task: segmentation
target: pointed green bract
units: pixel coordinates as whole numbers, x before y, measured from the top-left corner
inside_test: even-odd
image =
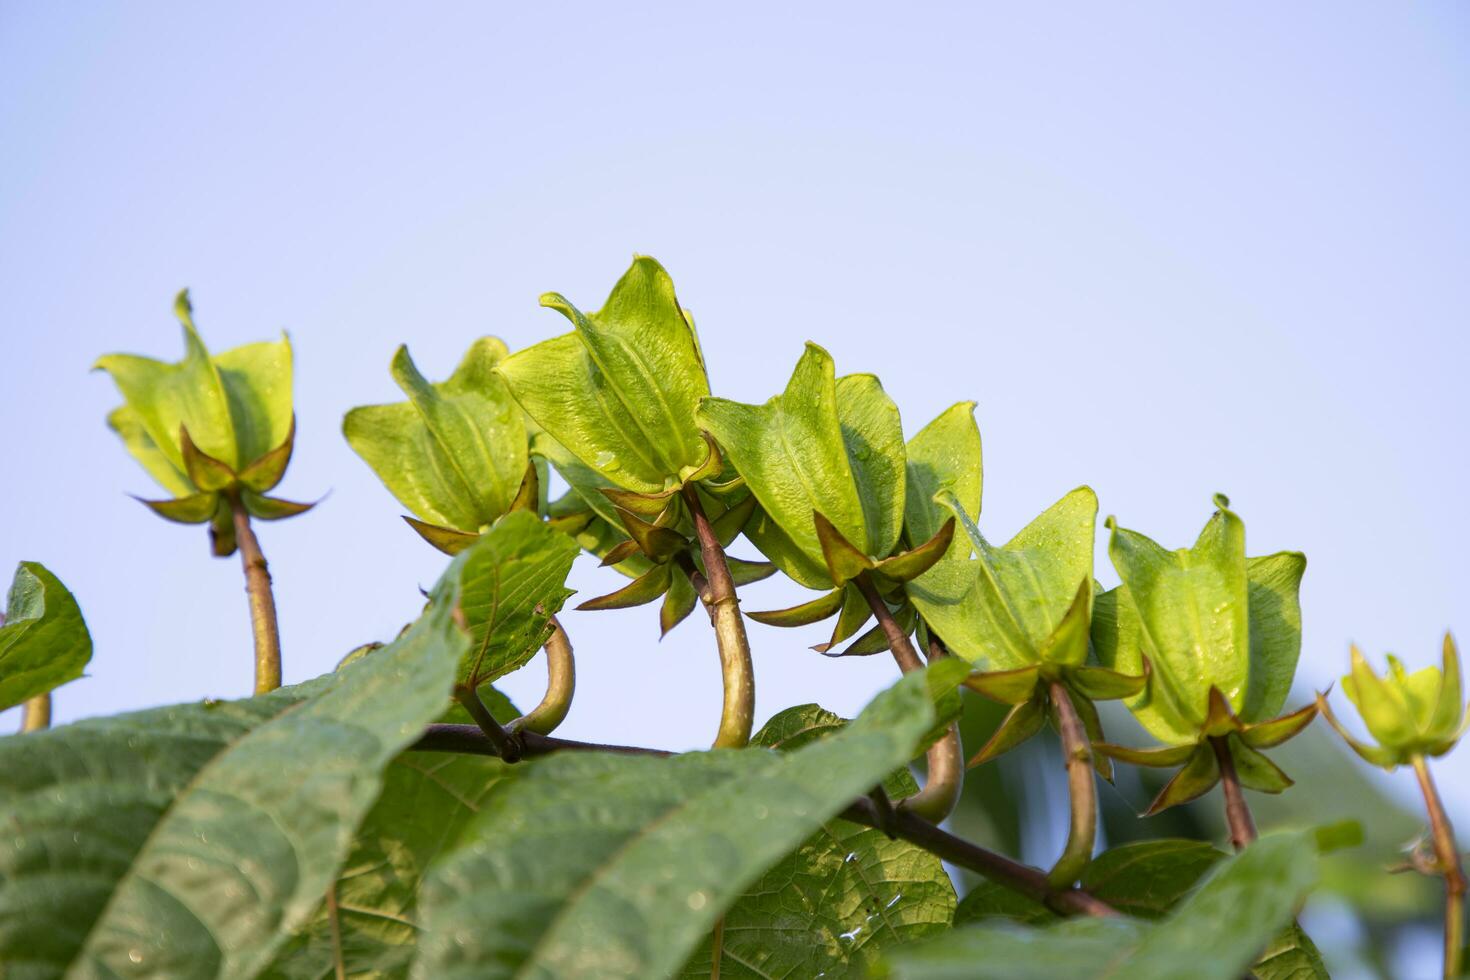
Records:
[[[1359,755],[1371,764],[1389,768],[1409,762],[1417,755],[1440,756],[1451,750],[1470,724],[1470,707],[1465,704],[1458,653],[1452,636],[1445,634],[1441,667],[1427,667],[1410,674],[1396,657],[1388,655],[1388,671],[1381,677],[1375,673],[1357,646],[1351,648],[1352,671],[1342,679],[1342,689],[1359,712],[1370,734],[1378,742],[1377,746],[1363,744],[1346,731],[1329,710],[1325,698],[1319,695],[1318,704],[1330,723]]]
[[[876,700],[858,719],[838,733],[792,752],[720,751],[664,758],[566,752],[537,762],[504,793],[496,794],[465,834],[464,845],[432,872],[422,895],[427,932],[414,975],[444,980],[465,977],[645,978],[671,975],[683,965],[723,912],[763,873],[861,794],[911,757],[935,716],[923,676],[911,675]]]
[[[250,343],[213,356],[226,397],[235,436],[237,455],[234,467],[239,472],[285,443],[292,427],[293,417],[293,356],[288,337],[283,334],[281,340]]]
[[[1309,833],[1300,832],[1267,835],[1236,856],[1221,859],[1202,883],[1167,916],[1155,923],[1120,920],[1069,920],[1041,929],[990,923],[959,928],[938,938],[888,953],[886,977],[892,980],[1040,980],[1063,976],[1081,978],[1127,977],[1131,980],[1234,980],[1246,972],[1290,920],[1317,877],[1317,861]]]
[[[181,523],[211,523],[213,554],[223,557],[235,552],[231,502],[238,497],[250,514],[270,521],[296,515],[311,507],[262,495],[280,482],[291,457],[295,431],[292,403],[292,355],[289,339],[249,344],[211,357],[195,329],[186,291],[175,302],[184,333],[185,358],[174,364],[134,355],[108,355],[97,360],[96,367],[110,373],[125,401],[106,420],[144,470],[172,495],[172,499],[141,501],[161,517]]]
[[[527,414],[581,463],[618,487],[643,492],[657,492],[679,482],[705,460],[706,448],[694,419],[695,405],[710,392],[698,341],[690,321],[678,303],[670,276],[653,258],[639,255],[614,288],[602,310],[586,315],[557,293],[542,296],[542,305],[558,310],[572,322],[574,331],[515,353],[498,368]]]
[[[830,588],[833,584],[825,570],[825,558],[812,516],[818,512],[862,553],[871,555],[863,498],[856,481],[841,423],[834,363],[827,351],[809,342],[784,391],[760,406],[716,398],[703,399],[697,414],[699,424],[710,431],[756,497],[763,512],[808,564],[801,568],[781,546],[767,551],[758,519],[746,531],[756,545],[783,570],[802,583],[820,577],[819,587]],[[818,577],[809,574],[812,567],[824,570]],[[870,496],[876,500],[879,487],[870,487]]]
[[[474,534],[509,511],[525,477],[529,457],[528,436],[522,414],[495,368],[508,355],[504,344],[495,337],[477,339],[448,380],[431,384],[421,375],[405,347],[400,347],[392,360],[391,373],[409,401],[355,408],[345,416],[342,429],[348,442],[404,507],[424,522]]]
[[[1168,551],[1142,535],[1113,524],[1109,552],[1127,591],[1130,608],[1138,614],[1140,643],[1154,665],[1154,683],[1169,687],[1189,723],[1204,722],[1208,690],[1218,686],[1237,714],[1243,706],[1250,673],[1248,595],[1244,524],[1222,503],[1192,548]]]
[[[195,328],[187,291],[176,300],[176,311],[183,327],[185,357],[175,364],[134,355],[117,354],[101,357],[95,367],[109,372],[123,397],[127,412],[110,420],[132,454],[167,490],[179,494],[177,483],[161,466],[156,454],[161,454],[181,476],[186,470],[179,440],[180,427],[186,427],[198,448],[238,472],[282,443],[290,432],[292,415],[292,359],[289,339],[249,344],[211,357]]]
[[[868,554],[875,558],[884,558],[896,548],[902,530],[905,508],[906,456],[899,409],[883,389],[877,377],[871,374],[855,374],[836,379],[837,408],[843,441],[864,516]]]
[[[1004,545],[996,548],[987,542],[954,492],[947,487],[939,492],[939,499],[958,519],[975,552],[975,559],[964,563],[945,561],[907,585],[907,592],[922,616],[957,654],[990,670],[1012,670],[1040,662],[1043,649],[1053,649],[1075,662],[1078,644],[1051,638],[1066,621],[1084,583],[1091,583],[1096,495],[1083,486],[1067,494]],[[1090,588],[1082,601],[1090,605]],[[1089,610],[1084,608],[1081,613],[1084,624]]]
[[[502,518],[469,549],[457,556],[439,589],[458,588],[459,604],[471,643],[457,670],[455,684],[473,689],[524,665],[549,638],[552,628],[550,620],[572,593],[563,586],[578,551],[576,543],[527,511],[515,511]]]
[[[1298,552],[1284,552],[1257,558],[1245,557],[1244,526],[1222,503],[1193,548],[1169,552],[1142,535],[1114,526],[1110,551],[1125,585],[1099,596],[1094,608],[1092,638],[1100,663],[1123,674],[1140,674],[1145,655],[1153,668],[1146,690],[1126,702],[1130,710],[1154,737],[1171,745],[1195,741],[1206,718],[1209,687],[1219,687],[1239,720],[1251,726],[1274,718],[1282,709],[1291,686],[1301,647],[1300,584],[1307,560]]]
[[[125,404],[113,410],[107,417],[107,424],[122,440],[129,453],[157,483],[176,498],[186,497],[194,493],[194,487],[183,470],[181,462],[176,464],[153,439],[136,411]]]
[[[20,562],[9,590],[4,620],[0,628],[0,710],[7,709],[80,677],[92,654],[91,638],[75,598],[53,574],[38,562]]]
[[[322,679],[246,701],[186,705],[88,722],[0,742],[0,817],[13,832],[0,852],[0,903],[9,913],[0,924],[0,961],[34,975],[254,977],[314,911],[347,854],[354,829],[378,798],[385,768],[442,710],[467,639],[453,621],[454,585],[446,580],[426,614],[393,643]]]
[[[1273,718],[1281,712],[1289,695],[1301,648],[1302,620],[1299,596],[1300,585],[1306,568],[1306,557],[1298,552],[1282,552],[1268,556],[1247,558],[1248,604],[1250,668],[1245,699],[1238,713],[1243,721],[1254,723]]]
[[[981,507],[983,480],[981,438],[974,417],[975,402],[960,402],[948,409],[926,426],[906,444],[905,533],[911,545],[916,546],[931,539],[954,514],[950,509],[934,500],[940,490],[947,489],[972,522],[978,519]],[[947,560],[962,561],[970,555],[972,547],[968,535],[958,533],[951,542],[946,556]]]

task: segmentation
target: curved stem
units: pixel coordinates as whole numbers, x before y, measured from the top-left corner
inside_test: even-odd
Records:
[[[263,694],[281,687],[281,651],[276,610],[267,563],[250,523],[249,515],[237,495],[229,499],[238,548],[246,581],[255,648],[255,694]]]
[[[691,581],[704,603],[715,631],[721,663],[724,696],[720,724],[713,748],[740,748],[748,744],[753,725],[754,707],[753,663],[733,580],[721,545],[704,511],[695,486],[685,485],[681,493],[693,520],[707,577],[699,575],[697,568],[690,575]]]
[[[1066,687],[1059,681],[1052,681],[1049,690],[1050,698],[1056,712],[1067,772],[1071,806],[1071,820],[1068,837],[1063,853],[1047,878],[1054,886],[1065,887],[1075,882],[1090,861],[1094,850],[1097,821],[1097,803],[1090,741]]]
[[[917,793],[900,801],[897,807],[932,823],[942,822],[954,809],[962,789],[965,766],[958,725],[954,723],[926,752],[927,773],[924,787]],[[854,580],[878,621],[901,672],[906,674],[924,666],[908,635],[898,624],[866,572]],[[945,654],[941,646],[931,637],[929,656],[931,661]]]
[[[51,694],[49,692],[32,697],[24,702],[21,732],[25,733],[43,730],[49,727],[51,722],[52,706]]]
[[[475,690],[465,686],[455,686],[454,697],[467,711],[485,737],[494,747],[494,753],[509,763],[518,762],[524,753],[524,743],[520,737],[508,732],[496,721]]]
[[[1052,887],[1044,873],[958,837],[901,808],[883,814],[869,797],[854,800],[841,814],[842,818],[902,838],[957,866],[964,867],[1048,907],[1062,915],[1115,916],[1119,914],[1112,906],[1081,889]],[[411,747],[411,751],[440,751],[496,756],[501,755],[488,733],[473,725],[436,724],[428,726],[423,736]],[[559,751],[589,751],[667,757],[677,754],[669,751],[630,746],[581,742],[523,732],[519,737],[524,758],[540,757]]]
[[[550,734],[564,720],[570,709],[575,689],[575,666],[572,647],[567,634],[554,615],[551,619],[553,631],[544,648],[546,654],[548,677],[547,690],[540,703],[529,712],[506,726],[508,732],[529,731],[544,735]]]
[[[1251,812],[1245,798],[1228,744],[1228,736],[1210,736],[1209,739],[1217,760],[1221,784],[1225,799],[1225,809],[1233,848],[1238,852],[1257,839],[1257,832]]]
[[[1444,965],[1444,978],[1453,978],[1461,975],[1465,943],[1465,906],[1467,882],[1454,837],[1453,829],[1440,797],[1424,756],[1418,753],[1411,759],[1423,795],[1430,820],[1432,838],[1439,870],[1445,882],[1446,894]]]

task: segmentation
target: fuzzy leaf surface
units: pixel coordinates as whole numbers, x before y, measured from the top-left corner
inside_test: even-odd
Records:
[[[911,758],[934,716],[925,680],[913,675],[876,699],[860,718],[833,736],[785,754],[756,748],[659,758],[569,752],[537,761],[503,793],[496,794],[467,831],[464,845],[430,874],[423,897],[428,930],[414,973],[420,977],[646,978],[672,975],[683,965],[720,916],[752,883],[862,793]]]
[[[333,886],[341,950],[340,959],[332,935],[331,908],[323,901],[308,922],[282,949],[263,977],[272,980],[332,980],[339,962],[348,977],[407,978],[420,934],[418,907],[419,885],[431,862],[454,847],[461,832],[493,791],[514,774],[514,769],[495,758],[406,751],[385,770],[382,794],[355,834],[351,851]],[[516,715],[497,711],[491,701],[492,713],[504,724]]]
[[[769,976],[863,978],[882,949],[941,931],[951,924],[956,900],[952,883],[938,858],[903,840],[892,840],[880,831],[834,817],[767,873],[725,913],[720,977],[758,979]],[[812,703],[779,711],[752,739],[752,744],[790,752],[840,731],[848,721]],[[709,936],[686,965],[685,979],[710,976],[714,951]],[[892,800],[910,795],[919,789],[906,768],[899,768],[884,783]]]
[[[0,853],[0,958],[14,975],[32,977],[254,977],[316,908],[351,846],[352,833],[379,797],[385,767],[441,710],[467,639],[453,623],[449,602],[438,602],[397,641],[327,677],[246,701],[185,705],[87,722],[0,742],[0,817],[10,829]]]

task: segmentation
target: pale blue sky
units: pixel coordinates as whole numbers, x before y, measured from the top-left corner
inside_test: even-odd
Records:
[[[716,393],[758,402],[778,390],[808,337],[828,346],[842,371],[879,371],[913,432],[952,401],[975,398],[986,449],[985,530],[1002,540],[1073,485],[1091,483],[1107,512],[1173,546],[1190,542],[1221,490],[1247,520],[1251,553],[1306,551],[1304,685],[1324,685],[1345,666],[1348,639],[1430,663],[1446,625],[1470,639],[1470,468],[1463,383],[1470,346],[1470,8],[1462,4],[1122,5],[1031,6],[693,5],[329,5],[68,4],[0,1],[0,395],[0,561],[43,560],[79,595],[97,643],[89,677],[57,695],[59,719],[249,690],[250,641],[238,562],[210,559],[204,530],[164,524],[125,495],[155,491],[102,424],[116,394],[88,365],[107,350],[178,356],[172,294],[191,286],[202,331],[216,350],[289,329],[297,351],[298,452],[282,493],[326,500],[312,515],[260,530],[277,582],[289,682],[317,675],[357,643],[394,634],[444,564],[398,520],[400,509],[339,437],[340,416],[353,405],[397,398],[386,365],[403,340],[430,376],[443,377],[475,335],[494,332],[518,347],[565,329],[536,299],[550,288],[595,309],[636,250],[660,257],[698,318]],[[689,748],[712,736],[720,698],[714,643],[697,615],[660,645],[652,607],[620,613],[568,613],[582,684],[566,734]],[[895,673],[887,658],[832,663],[805,649],[823,636],[753,626],[762,716],[811,699],[851,713]],[[798,590],[770,582],[748,590],[747,608],[784,605]],[[586,561],[572,581],[586,597],[622,581]],[[524,703],[536,700],[543,675],[537,663],[504,686]],[[1443,779],[1470,805],[1470,753],[1462,751]]]

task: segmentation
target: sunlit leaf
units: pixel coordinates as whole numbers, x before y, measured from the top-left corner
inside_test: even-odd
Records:
[[[888,954],[886,977],[896,980],[1026,980],[1058,977],[1145,980],[1237,980],[1289,922],[1316,877],[1316,855],[1306,832],[1267,835],[1238,855],[1221,859],[1205,880],[1166,917],[1155,922],[1128,920],[1070,920],[1039,928],[998,922],[971,925]]]
[[[571,593],[563,586],[578,551],[576,543],[526,511],[515,511],[502,518],[469,549],[457,556],[445,581],[457,583],[464,622],[472,642],[457,671],[456,684],[475,687],[523,666],[548,639],[552,630],[551,619]]]
[[[20,562],[9,590],[4,620],[0,628],[0,710],[4,710],[80,677],[92,654],[92,641],[76,600],[58,579],[40,563]]]
[[[659,758],[568,752],[537,761],[503,793],[497,793],[466,832],[464,844],[431,873],[423,896],[428,933],[422,943],[417,975],[436,978],[555,977],[665,977],[681,967],[727,908],[768,869],[894,768],[906,764],[934,717],[923,676],[911,676],[875,701],[859,719],[830,737],[785,754],[753,749]]]
[[[0,817],[11,830],[0,853],[0,962],[33,975],[254,977],[315,910],[350,846],[353,831],[378,798],[385,767],[441,710],[467,639],[452,620],[453,585],[442,584],[445,597],[394,643],[325,678],[246,701],[185,705],[87,722],[0,742]]]

